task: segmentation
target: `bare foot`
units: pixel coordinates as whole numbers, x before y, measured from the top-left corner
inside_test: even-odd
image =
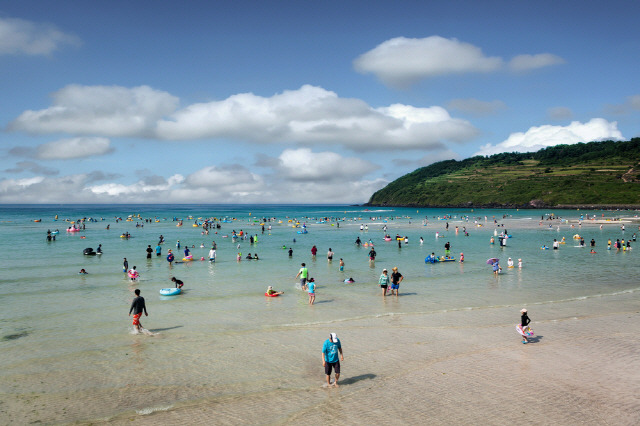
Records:
[[[338,381],[335,381],[332,386],[335,387],[339,387],[338,383],[336,382]]]

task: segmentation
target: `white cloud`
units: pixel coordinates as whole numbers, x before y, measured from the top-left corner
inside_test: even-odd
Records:
[[[495,113],[498,111],[506,109],[506,104],[500,100],[488,101],[483,101],[471,98],[472,99],[453,99],[448,104],[448,108],[456,110],[475,116],[487,116]]]
[[[498,57],[486,57],[480,48],[468,43],[461,42],[455,39],[448,39],[438,36],[431,36],[423,39],[399,37],[388,40],[356,58],[353,63],[355,70],[361,73],[373,73],[387,85],[403,87],[426,78],[455,73],[488,72],[495,71],[501,68],[504,61]]]
[[[172,139],[229,138],[261,143],[292,143],[312,145],[319,143],[339,144],[354,150],[431,149],[439,148],[447,141],[464,141],[476,136],[477,130],[467,121],[453,118],[441,107],[421,108],[403,105],[396,105],[380,108],[372,108],[362,100],[341,98],[335,93],[319,87],[306,85],[297,90],[288,91],[266,98],[249,93],[231,96],[225,100],[192,105],[177,112],[168,120],[158,122],[158,137]]]
[[[143,137],[152,135],[157,121],[162,117],[175,111],[178,105],[178,99],[166,92],[155,90],[147,86],[128,88],[117,86],[91,86],[69,85],[53,94],[53,105],[46,109],[37,111],[27,110],[8,125],[9,130],[17,130],[40,134],[61,132],[79,135],[91,134],[105,136],[138,136]]]
[[[602,118],[594,118],[586,123],[575,121],[567,126],[562,126],[544,125],[536,127],[532,127],[525,133],[520,132],[511,134],[506,140],[496,145],[489,144],[482,146],[480,150],[474,155],[490,155],[503,152],[532,152],[544,148],[560,144],[573,144],[581,142],[588,142],[606,140],[623,140],[624,138],[621,133],[617,128],[617,122],[609,122]]]
[[[452,118],[444,108],[437,106],[423,108],[397,104],[375,109],[360,99],[340,98],[336,93],[317,87],[306,85],[297,90],[289,90],[266,98],[249,93],[237,94],[220,101],[193,104],[175,112],[179,100],[166,92],[158,91],[146,86],[127,88],[116,86],[86,86],[70,85],[55,93],[53,105],[46,109],[37,111],[27,110],[9,124],[9,130],[19,130],[37,134],[62,132],[77,135],[95,135],[109,137],[152,137],[168,140],[218,139],[246,141],[252,143],[279,143],[313,145],[320,143],[342,145],[356,151],[419,149],[429,150],[442,148],[447,142],[462,142],[475,137],[478,131],[466,120]]]
[[[573,113],[570,108],[558,106],[559,107],[553,107],[548,109],[547,114],[551,120],[565,120],[569,119],[573,117]]]
[[[52,25],[46,24],[40,24],[16,18],[4,18],[0,17],[0,55],[9,54],[46,55],[50,54],[56,50],[62,45],[79,45],[80,41],[76,36],[62,32]]]
[[[556,55],[547,53],[533,55],[525,54],[515,56],[510,60],[508,65],[511,70],[517,72],[522,72],[549,66],[565,63],[564,59]]]
[[[64,139],[40,145],[36,149],[36,157],[40,159],[47,160],[72,159],[83,158],[102,155],[113,152],[109,139],[98,137],[77,137],[79,138]]]
[[[347,180],[359,180],[362,176],[378,169],[380,167],[368,161],[353,157],[347,158],[333,152],[324,152],[314,153],[308,148],[302,148],[298,149],[287,149],[282,152],[274,168],[277,174],[284,179],[301,182],[319,182],[329,183],[344,182]]]

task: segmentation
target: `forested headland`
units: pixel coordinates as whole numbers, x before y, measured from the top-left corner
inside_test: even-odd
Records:
[[[465,207],[552,208],[574,207],[617,208],[640,208],[640,138],[634,138],[629,141],[606,141],[553,146],[529,153],[502,153],[489,156],[476,156],[459,161],[453,160],[440,161],[414,171],[397,179],[373,194],[366,205],[377,206]]]

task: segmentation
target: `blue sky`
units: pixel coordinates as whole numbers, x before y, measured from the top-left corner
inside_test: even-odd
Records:
[[[640,136],[640,89],[637,76],[640,59],[640,3],[632,1],[482,1],[321,1],[218,2],[214,1],[24,1],[0,4],[0,120],[0,203],[361,203],[387,183],[415,169],[441,160],[508,151],[533,151],[550,145],[612,139],[625,140]]]

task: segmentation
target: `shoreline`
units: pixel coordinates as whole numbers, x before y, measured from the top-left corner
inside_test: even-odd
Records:
[[[640,323],[640,290],[590,299],[538,304],[529,307],[536,339],[524,346],[513,328],[518,319],[519,306],[383,317],[372,320],[355,320],[339,326],[345,355],[339,389],[322,388],[323,374],[314,346],[301,360],[308,375],[306,387],[288,386],[287,373],[282,371],[283,383],[274,383],[269,391],[244,394],[227,393],[215,397],[128,412],[107,419],[79,422],[83,424],[153,424],[326,424],[333,421],[354,424],[373,422],[393,424],[512,424],[525,416],[528,424],[637,424],[640,420],[640,402],[635,395],[640,380],[635,372],[640,365],[636,355],[640,347],[633,331]],[[285,349],[298,340],[301,335],[319,330],[290,330]],[[384,341],[377,340],[381,327],[386,332]]]

